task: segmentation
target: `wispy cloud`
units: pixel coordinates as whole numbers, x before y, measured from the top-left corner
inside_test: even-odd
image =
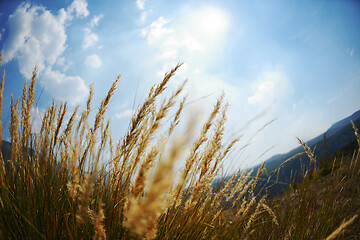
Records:
[[[170,22],[163,17],[159,17],[157,20],[152,23],[151,24],[148,28],[144,29],[143,28],[142,35],[144,37],[146,37],[149,44],[153,44],[164,38],[164,36],[170,34],[174,32],[174,30],[170,28],[164,26]]]
[[[102,65],[102,61],[100,59],[98,55],[94,54],[93,55],[87,56],[85,62],[85,64],[93,68],[98,68]]]
[[[157,20],[152,22],[148,27],[142,29],[141,35],[147,39],[148,44],[156,47],[159,51],[158,58],[164,59],[167,56],[172,59],[179,57],[177,53],[181,53],[181,57],[198,52],[209,53],[209,49],[214,51],[220,48],[226,38],[229,27],[229,19],[225,11],[208,7],[204,7],[204,8],[192,11],[185,14],[180,17],[183,19],[181,25],[173,22],[169,19],[160,16]]]
[[[275,83],[272,81],[266,81],[262,83],[261,84],[257,89],[254,95],[248,98],[248,103],[253,104],[255,104],[261,102],[266,98],[268,98],[272,96],[274,92]]]
[[[346,51],[347,54],[351,57],[353,57],[355,52],[354,49],[347,48]]]
[[[178,62],[183,61],[187,62],[179,70],[176,75],[176,78],[184,80],[189,76],[191,77],[188,82],[188,89],[195,98],[200,98],[204,96],[211,95],[214,99],[224,91],[229,99],[233,100],[237,99],[235,92],[237,88],[232,84],[226,83],[221,77],[214,74],[208,74],[206,69],[208,68],[207,62],[210,60],[206,58],[210,55],[215,59],[217,55],[215,50],[222,49],[221,41],[217,42],[219,36],[212,38],[205,37],[198,30],[201,26],[196,25],[195,20],[197,19],[196,14],[187,14],[184,18],[184,23],[179,30],[179,25],[161,16],[147,27],[142,30],[141,36],[145,38],[148,44],[157,50],[156,58],[161,65],[156,72],[156,76],[162,76]],[[220,35],[226,33],[226,28],[222,31],[218,31]],[[175,85],[180,82],[173,81]],[[213,99],[207,99],[205,101],[212,101]],[[214,53],[209,51],[214,49]]]
[[[190,51],[205,51],[205,47],[200,44],[195,38],[189,35],[186,35],[185,39],[184,40],[183,45],[187,47]]]
[[[141,13],[139,21],[141,24],[145,23],[146,20],[148,16],[148,12],[145,11]]]
[[[51,67],[47,67],[44,72],[40,79],[41,84],[45,87],[46,90],[56,98],[66,101],[73,105],[80,103],[83,99],[87,97],[89,90],[83,79],[79,76],[68,76],[65,74],[58,71],[54,71]]]
[[[169,22],[170,21],[161,16],[155,21],[150,24],[150,26],[142,30],[142,36],[146,38],[149,45],[157,46],[160,52],[157,57],[160,59],[176,59],[179,52],[184,50],[192,52],[201,51],[205,51],[206,49],[199,41],[188,33],[179,33],[172,28],[168,27]]]
[[[176,59],[178,54],[178,51],[175,49],[168,49],[166,50],[158,56],[158,58],[163,59]]]
[[[97,43],[98,39],[98,35],[92,32],[90,28],[85,28],[84,31],[85,31],[85,35],[83,41],[82,48],[85,49],[89,48],[89,47],[93,46]]]
[[[115,116],[117,119],[130,118],[133,114],[133,110],[129,109],[126,109],[119,113],[116,113]]]
[[[105,15],[102,14],[94,16],[90,22],[90,25],[91,27],[98,26],[99,22],[104,16]]]
[[[255,90],[254,94],[250,96],[247,100],[249,104],[269,104],[269,103],[273,104],[275,101],[284,97],[292,91],[290,84],[290,82],[287,78],[283,72],[276,70],[270,70],[268,71],[263,71],[256,81],[253,83],[253,87]]]
[[[146,0],[136,0],[136,4],[139,9],[142,10],[143,10],[146,2]]]

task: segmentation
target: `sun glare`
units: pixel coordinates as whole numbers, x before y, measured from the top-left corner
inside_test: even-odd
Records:
[[[212,8],[205,8],[198,13],[196,17],[196,23],[197,27],[201,34],[206,35],[204,36],[215,37],[223,34],[227,31],[228,25],[228,20],[226,14],[222,11],[218,9]]]

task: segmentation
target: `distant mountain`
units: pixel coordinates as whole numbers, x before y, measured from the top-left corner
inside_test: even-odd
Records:
[[[265,161],[265,165],[266,171],[263,175],[264,183],[270,175],[270,180],[267,186],[271,186],[272,189],[270,195],[279,194],[288,188],[288,184],[293,181],[299,181],[304,169],[309,167],[310,160],[305,154],[300,157],[297,157],[285,163],[285,161],[297,154],[304,151],[302,145],[284,154],[279,154],[272,157]],[[360,128],[360,110],[350,116],[333,124],[326,132],[318,136],[307,142],[307,145],[313,150],[316,144],[315,155],[319,161],[324,161],[341,149],[357,141],[350,121],[353,121],[357,128]],[[255,173],[256,173],[260,166],[259,164],[253,168]],[[281,164],[283,164],[278,172],[274,173],[279,168]]]
[[[11,157],[11,143],[8,142],[3,140],[1,143],[1,151],[2,155],[5,165],[5,169],[7,169],[10,165],[9,161],[8,161]]]
[[[10,159],[11,153],[11,143],[8,142],[3,140],[1,143],[1,149],[3,157],[3,159],[8,160],[6,159]]]
[[[335,134],[337,132],[342,128],[349,124],[351,120],[353,122],[359,119],[360,119],[360,110],[358,111],[354,113],[350,116],[342,120],[337,122],[330,127],[326,132],[327,136],[331,136]]]

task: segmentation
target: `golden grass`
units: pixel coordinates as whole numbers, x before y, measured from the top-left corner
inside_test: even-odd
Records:
[[[11,119],[10,124],[11,158],[4,161],[9,167],[2,166],[1,181],[6,190],[1,192],[1,214],[10,216],[8,221],[1,220],[1,235],[9,238],[32,237],[81,239],[93,236],[97,239],[130,238],[143,238],[152,239],[158,237],[168,238],[177,234],[180,238],[206,237],[212,231],[204,231],[209,221],[214,228],[224,211],[221,203],[229,191],[232,198],[238,195],[236,191],[241,192],[247,180],[237,181],[235,175],[225,188],[216,190],[212,189],[212,182],[217,178],[221,163],[239,138],[235,138],[228,144],[222,143],[225,128],[227,105],[223,105],[224,96],[220,97],[208,119],[205,123],[198,138],[194,142],[185,160],[185,166],[180,172],[179,181],[175,182],[174,164],[179,158],[191,139],[188,133],[185,137],[173,136],[186,103],[186,97],[178,100],[186,82],[181,85],[168,97],[158,100],[167,88],[167,83],[181,65],[179,64],[167,74],[159,84],[153,86],[144,102],[133,115],[126,135],[115,144],[111,137],[110,122],[105,120],[106,111],[120,79],[120,75],[116,78],[102,102],[91,125],[89,120],[94,90],[91,84],[86,107],[78,117],[79,106],[75,107],[66,123],[65,118],[68,111],[67,104],[53,100],[44,114],[40,132],[33,132],[30,120],[30,112],[34,103],[37,72],[35,67],[29,87],[25,81],[21,103],[21,112],[18,111],[19,98],[15,101],[11,98]],[[110,159],[102,162],[106,148],[110,153]],[[170,124],[165,124],[171,110],[174,114]],[[2,97],[4,75],[0,91]]]
[[[357,218],[357,215],[354,216],[350,219],[344,222],[332,233],[326,238],[326,240],[330,240],[334,239],[349,225]]]
[[[11,98],[11,113],[10,128],[11,154],[9,159],[5,159],[0,155],[1,173],[0,210],[0,239],[246,239],[259,226],[254,224],[259,215],[268,214],[274,226],[279,224],[276,215],[266,203],[265,197],[258,195],[255,190],[259,178],[264,168],[264,162],[255,177],[251,178],[252,172],[239,171],[226,182],[214,187],[213,182],[218,179],[222,164],[231,150],[241,138],[237,137],[228,142],[224,142],[224,137],[228,106],[224,101],[224,95],[220,96],[208,118],[203,125],[200,133],[191,144],[194,120],[190,118],[190,123],[184,135],[175,131],[179,123],[186,104],[186,97],[180,98],[186,82],[182,84],[168,97],[163,97],[169,81],[181,65],[179,64],[165,75],[162,81],[151,88],[144,102],[140,104],[131,119],[128,130],[123,138],[115,142],[111,136],[110,120],[106,120],[106,112],[120,80],[120,74],[113,82],[106,96],[102,101],[93,120],[89,119],[92,108],[94,88],[92,83],[85,109],[79,114],[79,106],[75,107],[67,122],[65,121],[68,110],[67,104],[53,100],[44,114],[40,132],[36,132],[31,128],[30,113],[34,103],[37,72],[35,67],[29,87],[25,81],[21,103],[21,111],[18,110],[19,98],[15,101]],[[174,164],[181,161],[185,164],[178,173],[174,169]],[[2,102],[5,73],[0,86],[0,107]]]

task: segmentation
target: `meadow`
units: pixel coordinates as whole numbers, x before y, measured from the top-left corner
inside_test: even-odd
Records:
[[[139,105],[132,117],[125,135],[117,141],[111,137],[110,120],[106,118],[106,111],[119,83],[120,75],[114,80],[98,109],[93,109],[93,99],[94,89],[92,84],[86,106],[82,111],[78,106],[69,114],[67,103],[52,101],[44,114],[40,132],[35,132],[31,125],[31,110],[35,102],[35,83],[38,74],[35,67],[30,83],[25,82],[21,98],[11,99],[10,142],[11,146],[7,155],[0,155],[0,239],[337,239],[356,239],[360,233],[354,226],[358,226],[359,202],[360,191],[358,185],[360,178],[359,148],[350,156],[345,156],[342,161],[334,162],[331,173],[321,178],[312,178],[283,195],[272,199],[256,190],[259,178],[264,170],[264,163],[256,173],[240,169],[227,180],[220,175],[222,163],[240,139],[240,136],[225,142],[224,137],[228,106],[225,102],[224,96],[220,96],[197,135],[194,130],[195,119],[188,119],[187,127],[182,134],[177,131],[187,100],[182,94],[185,82],[172,93],[166,92],[168,83],[181,65],[166,73],[162,81],[152,87],[143,103]],[[307,155],[316,163],[316,155],[300,140]],[[2,105],[5,77],[4,73],[0,88],[0,113]],[[180,162],[185,163],[177,172],[174,165]],[[354,131],[360,144],[360,137],[354,124]],[[94,119],[89,119],[92,111],[96,112]],[[214,186],[213,182],[220,179],[221,184]],[[0,122],[0,135],[2,130]]]

